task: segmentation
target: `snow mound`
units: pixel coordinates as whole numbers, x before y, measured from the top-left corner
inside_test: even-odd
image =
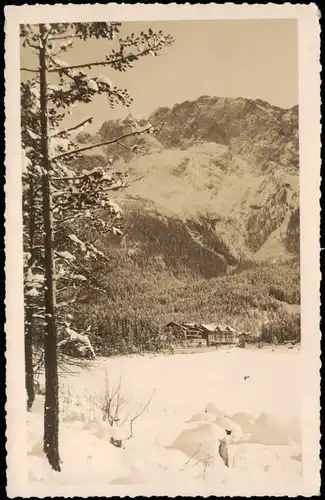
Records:
[[[110,483],[111,484],[119,485],[146,484],[146,481],[142,474],[136,471],[127,476],[124,476],[113,479]]]
[[[259,443],[267,445],[288,445],[301,443],[301,433],[298,419],[293,417],[289,418],[280,418],[273,414],[263,412],[256,421],[252,429],[250,440],[253,443]]]
[[[208,465],[217,462],[224,468],[224,464],[219,453],[219,448],[222,432],[217,426],[211,423],[206,423],[198,422],[197,425],[183,431],[179,435],[169,448],[180,450],[191,460]]]
[[[226,416],[226,412],[216,407],[214,403],[210,402],[206,405],[206,410],[208,414],[211,414],[215,416],[215,420],[216,418],[220,419],[224,418]]]
[[[43,400],[43,409],[44,407],[44,398],[37,397],[34,404],[36,412],[27,412],[27,453],[34,456],[41,457],[44,455],[43,450],[43,416],[39,410],[38,405],[41,406],[40,401]]]
[[[210,413],[199,413],[192,415],[192,417],[187,421],[188,423],[195,422],[215,422],[216,418],[214,414]]]
[[[242,412],[238,412],[231,416],[231,421],[238,425],[239,425],[243,432],[244,433],[251,433],[254,425],[255,421],[254,417],[246,413]]]
[[[299,393],[299,355],[291,351],[288,355],[281,354],[275,359],[267,353],[234,350],[230,355],[224,351],[202,354],[148,357],[140,356],[98,359],[91,364],[91,371],[80,366],[79,373],[65,373],[60,382],[60,454],[63,469],[58,473],[52,471],[42,450],[44,418],[44,397],[38,394],[31,411],[27,414],[29,482],[32,488],[46,488],[46,497],[55,491],[65,493],[65,487],[75,487],[81,497],[88,486],[97,495],[97,488],[104,488],[106,497],[115,488],[133,485],[132,491],[135,497],[142,485],[151,485],[160,494],[166,494],[170,486],[177,487],[178,494],[183,495],[192,487],[203,496],[293,495],[301,494],[302,466],[299,421],[300,414]],[[108,375],[110,387],[116,385],[123,375],[121,394],[126,401],[121,414],[121,426],[112,427],[103,419],[102,398]],[[130,421],[145,405],[154,389],[155,394],[149,406],[134,423],[133,436],[129,440]],[[220,443],[227,443],[228,468],[220,455]],[[111,445],[111,437],[122,442],[122,448]],[[249,381],[243,379],[248,372],[251,376]]]

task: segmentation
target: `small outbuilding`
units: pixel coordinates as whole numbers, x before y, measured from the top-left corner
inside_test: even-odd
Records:
[[[238,346],[241,347],[245,347],[246,345],[247,344],[251,344],[255,342],[253,341],[257,339],[256,338],[253,334],[249,332],[242,331],[238,333]]]

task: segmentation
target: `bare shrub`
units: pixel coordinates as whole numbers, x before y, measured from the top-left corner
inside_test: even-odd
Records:
[[[107,374],[106,372],[105,381],[104,404],[103,403],[102,411],[103,415],[102,416],[103,421],[107,421],[111,427],[118,426],[121,420],[121,411],[123,407],[128,402],[121,394],[121,376],[118,383],[114,388],[110,388]]]
[[[133,437],[134,425],[135,421],[147,410],[154,395],[155,389],[146,403],[133,415],[129,412],[127,412],[127,406],[129,402],[122,393],[122,378],[121,376],[117,384],[112,387],[110,386],[107,372],[105,378],[105,386],[103,399],[101,403],[93,401],[90,397],[88,400],[100,410],[102,420],[108,423],[110,427],[129,427],[129,431],[124,439],[128,440]],[[110,443],[117,447],[122,447],[122,440],[113,436],[110,439]]]

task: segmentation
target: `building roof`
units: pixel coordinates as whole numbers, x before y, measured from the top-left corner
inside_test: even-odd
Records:
[[[201,327],[206,330],[210,332],[224,332],[228,331],[232,333],[236,333],[236,330],[229,326],[230,325],[212,324],[202,324]]]
[[[211,332],[213,332],[217,329],[218,325],[214,324],[202,324],[201,326],[202,328]]]
[[[182,328],[183,328],[185,327],[181,324],[174,321],[171,321],[165,325],[165,328],[171,326],[176,326]]]
[[[171,326],[175,326],[184,329],[190,329],[192,328],[197,329],[202,331],[203,330],[207,331],[211,333],[216,333],[220,332],[224,333],[229,332],[235,334],[236,332],[237,331],[230,326],[228,325],[223,325],[215,323],[205,324],[199,324],[194,322],[181,324],[174,321],[172,321],[165,325],[165,327]],[[242,332],[240,333],[244,333],[246,332]]]

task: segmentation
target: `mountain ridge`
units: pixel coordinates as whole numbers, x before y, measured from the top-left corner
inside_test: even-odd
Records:
[[[134,259],[162,259],[167,266],[172,265],[168,256],[175,252],[175,259],[179,258],[182,266],[207,277],[216,276],[246,260],[284,259],[299,255],[299,151],[298,106],[285,110],[262,101],[241,98],[231,99],[202,96],[195,101],[187,101],[168,108],[160,108],[150,115],[148,120],[134,118],[130,113],[126,120],[105,121],[95,136],[78,136],[81,142],[109,140],[151,124],[154,131],[135,137],[130,137],[94,155],[86,155],[81,162],[83,168],[97,164],[106,165],[109,159],[113,159],[112,168],[129,174],[130,186],[122,193],[117,193],[116,200],[124,208],[126,222],[124,243],[120,248],[132,254]],[[211,260],[211,272],[207,272],[200,259]],[[166,252],[159,249],[159,237],[165,241]],[[152,237],[150,230],[157,236]]]

